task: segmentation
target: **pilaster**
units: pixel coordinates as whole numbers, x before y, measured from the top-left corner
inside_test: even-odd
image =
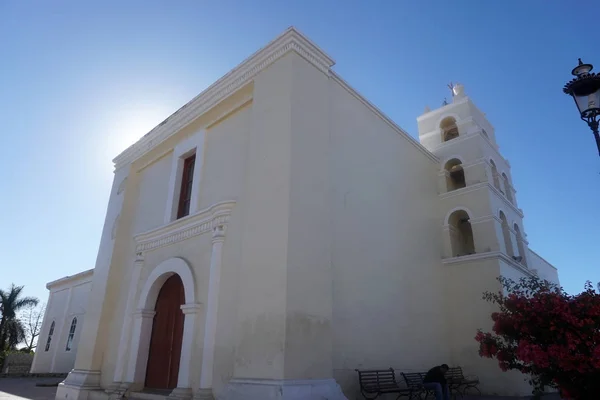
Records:
[[[200,389],[212,389],[213,379],[214,357],[217,328],[217,322],[218,300],[221,274],[222,254],[223,243],[225,238],[226,224],[213,226],[212,247],[209,277],[209,287],[206,316],[204,342],[201,372]]]
[[[99,248],[93,275],[92,287],[87,304],[86,314],[80,336],[74,368],[63,382],[59,384],[56,394],[56,398],[62,400],[74,400],[87,399],[91,391],[100,390],[100,373],[103,350],[107,334],[101,322],[105,307],[107,288],[109,284],[110,269],[120,214],[123,206],[125,194],[125,184],[130,168],[128,164],[114,171],[114,177]]]
[[[155,314],[154,310],[141,309],[136,311],[133,315],[132,341],[130,346],[129,357],[125,378],[125,382],[129,383],[134,390],[143,388],[151,336],[153,319]]]
[[[113,380],[113,386],[118,387],[123,383],[124,377],[124,373],[127,360],[127,348],[130,342],[132,325],[132,312],[135,306],[135,302],[141,273],[144,263],[143,252],[137,252],[131,273],[127,299],[119,344],[115,369]]]
[[[201,311],[202,307],[200,304],[192,303],[186,303],[180,307],[184,315],[184,325],[183,336],[180,360],[177,386],[168,397],[178,399],[189,399],[192,397],[191,378],[192,369],[191,364],[193,352],[196,329],[197,314]]]

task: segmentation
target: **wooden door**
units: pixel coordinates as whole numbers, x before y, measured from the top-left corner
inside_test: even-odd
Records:
[[[146,388],[161,389],[174,389],[177,385],[183,333],[184,317],[180,307],[185,301],[183,284],[179,275],[176,274],[167,279],[160,290],[155,307],[155,314],[153,322],[145,382]]]

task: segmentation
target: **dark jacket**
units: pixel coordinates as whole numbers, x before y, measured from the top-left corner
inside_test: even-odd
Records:
[[[441,366],[436,366],[428,371],[423,381],[425,383],[429,383],[436,382],[442,384],[446,384],[446,379],[442,370]]]

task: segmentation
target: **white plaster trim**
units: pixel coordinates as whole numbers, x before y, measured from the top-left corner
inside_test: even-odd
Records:
[[[134,261],[130,277],[129,287],[127,297],[123,322],[121,329],[121,334],[119,343],[117,360],[113,377],[113,382],[122,382],[125,369],[126,358],[127,354],[126,350],[130,340],[132,325],[132,313],[136,298],[142,269],[145,261],[140,253]]]
[[[455,113],[451,112],[446,112],[442,114],[440,115],[442,116],[438,116],[436,124],[437,130],[440,134],[442,133],[441,128],[441,122],[445,119],[450,117],[450,118],[454,119],[454,121],[458,129],[459,122],[461,119],[459,115]],[[459,130],[459,134],[460,136],[460,132]]]
[[[54,281],[52,281],[46,284],[46,288],[49,290],[56,290],[59,286],[64,285],[81,280],[83,284],[89,282],[92,280],[94,269],[90,269],[85,271],[78,273],[74,275],[67,276]]]
[[[388,117],[379,109],[354,89],[336,73],[334,71],[330,71],[330,75],[333,80],[339,84],[377,116],[383,120],[389,126],[404,138],[410,142],[415,148],[427,156],[431,160],[435,162],[439,162],[438,157],[432,153],[411,136],[392,120]]]
[[[139,234],[134,237],[136,244],[136,252],[149,251],[187,239],[213,230],[214,227],[227,224],[233,208],[236,202],[232,200],[217,203],[210,207],[199,211],[195,214],[176,220],[168,224],[150,231]]]
[[[513,259],[509,256],[499,251],[495,251],[493,252],[477,253],[470,255],[455,257],[448,258],[442,259],[442,263],[446,265],[451,265],[490,259],[500,259],[508,264],[514,268],[525,274],[530,276],[534,276],[534,273],[529,269],[522,265],[518,263]]]
[[[472,218],[473,214],[467,207],[462,206],[458,206],[453,208],[448,212],[444,218],[444,226],[449,226],[449,218],[454,212],[459,211],[464,211],[468,214],[470,221],[473,217]]]
[[[180,306],[181,311],[182,309],[183,314],[196,314],[202,310],[202,303],[187,303]]]
[[[215,124],[227,117],[227,116],[236,112],[240,109],[244,107],[250,102],[252,101],[253,97],[253,93],[249,93],[245,95],[226,110],[218,114],[218,115],[205,123],[205,129],[209,129]]]
[[[417,121],[419,121],[427,117],[428,118],[433,116],[444,112],[446,113],[450,113],[450,111],[458,105],[462,105],[468,101],[468,96],[465,96],[463,99],[457,102],[450,103],[437,109],[433,110],[432,110],[417,117]],[[439,126],[439,122],[437,125]]]
[[[504,203],[521,218],[524,218],[523,211],[517,207],[512,203],[496,188],[488,181],[482,182],[467,186],[463,188],[453,190],[449,192],[440,193],[439,196],[440,199],[446,199],[451,198],[469,193],[486,187],[492,190],[498,197],[502,199]]]
[[[463,156],[460,156],[456,154],[453,155],[445,158],[441,162],[441,171],[446,171],[445,166],[448,162],[454,159],[456,159],[460,161],[461,166],[466,167],[465,161]]]
[[[290,26],[285,32],[255,53],[202,92],[131,146],[124,151],[113,160],[116,169],[135,160],[169,138],[184,127],[219,103],[228,96],[243,87],[262,71],[289,52],[295,52],[326,74],[335,62],[316,45],[294,28]]]
[[[173,152],[174,148],[170,148],[160,153],[151,159],[139,165],[136,169],[136,173],[140,173],[141,171],[145,169],[149,166],[159,161],[159,160]]]
[[[193,273],[191,268],[186,261],[181,258],[175,257],[164,261],[154,268],[147,279],[145,284],[140,294],[138,302],[137,310],[148,310],[154,308],[158,294],[162,286],[167,279],[174,274],[178,274],[183,282],[186,304],[195,303],[195,282]]]
[[[200,182],[202,174],[204,153],[204,146],[206,133],[206,129],[201,129],[176,145],[173,151],[171,163],[171,171],[170,175],[167,202],[164,219],[164,223],[167,224],[176,219],[177,210],[179,202],[179,198],[182,181],[183,169],[185,159],[195,153],[194,171],[192,181],[191,197],[189,215],[193,214],[197,211]]]
[[[201,389],[209,388],[213,387],[214,356],[216,343],[218,312],[218,304],[222,263],[222,253],[225,231],[216,227],[213,232],[213,238],[209,274],[209,285],[205,324],[204,344],[202,358],[200,384]]]

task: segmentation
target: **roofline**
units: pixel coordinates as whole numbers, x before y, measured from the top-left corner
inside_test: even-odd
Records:
[[[549,266],[558,271],[558,268],[556,267],[551,263],[543,257],[540,254],[528,247],[529,251],[534,254],[549,265]]]
[[[374,113],[385,122],[401,136],[406,139],[418,150],[426,156],[433,162],[437,164],[440,162],[438,157],[427,149],[413,137],[411,136],[403,129],[377,107],[363,96],[355,89],[352,87],[335,72],[331,70],[330,74],[333,79],[340,84]]]
[[[252,81],[253,78],[277,60],[290,52],[294,52],[304,58],[326,74],[336,62],[316,45],[294,27],[292,26],[264,47],[253,54],[190,101],[117,156],[113,161],[116,169],[128,165],[160,144],[215,106],[227,97]]]
[[[462,104],[469,102],[469,98],[470,97],[466,96],[464,98],[456,102],[453,102],[436,109],[432,110],[421,115],[417,117],[417,121],[423,120],[423,119],[431,117],[437,114],[441,114],[443,112],[448,112],[457,105]]]
[[[93,274],[94,269],[90,269],[85,271],[78,273],[74,275],[67,276],[50,282],[46,284],[46,288],[49,290],[57,286],[59,286],[63,284],[75,281],[80,280],[87,277],[91,277]]]

